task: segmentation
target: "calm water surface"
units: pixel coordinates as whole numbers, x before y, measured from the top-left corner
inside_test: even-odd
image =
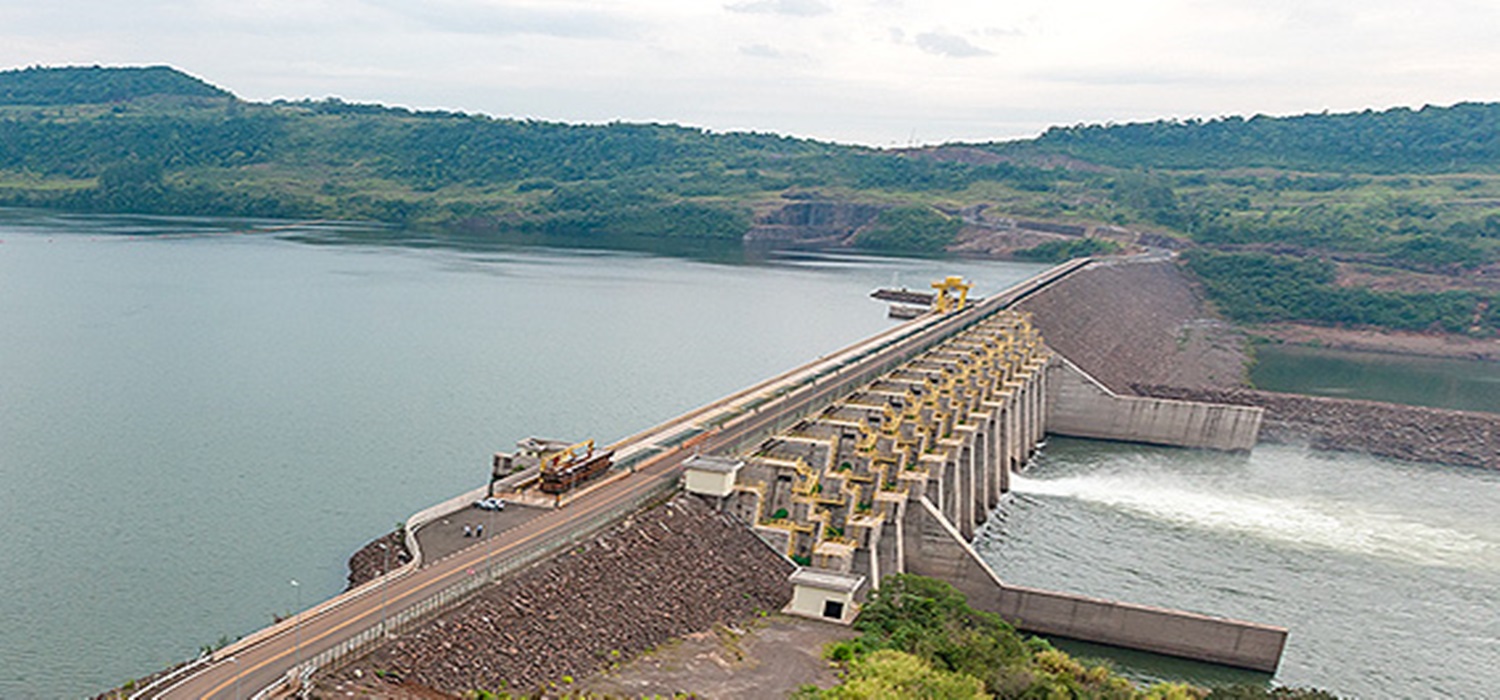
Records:
[[[1500,413],[1500,363],[1458,359],[1411,357],[1286,345],[1260,345],[1255,348],[1256,361],[1251,370],[1251,380],[1258,388],[1344,398],[1362,399],[1463,410]]]
[[[267,222],[67,216],[0,210],[0,548],[0,699],[86,696],[195,654],[199,646],[242,635],[342,589],[347,555],[417,510],[484,482],[490,454],[530,434],[615,440],[888,327],[883,307],[865,295],[896,278],[915,287],[945,274],[964,274],[990,292],[1034,274],[1038,265],[819,255],[748,257],[739,250],[695,249],[688,257],[581,249],[456,245],[405,232],[325,225],[269,230]],[[382,245],[349,245],[360,236]]]

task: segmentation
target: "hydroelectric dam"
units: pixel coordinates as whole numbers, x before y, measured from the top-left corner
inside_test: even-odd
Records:
[[[1224,450],[1248,450],[1256,443],[1262,408],[1116,395],[1052,349],[1013,304],[1092,263],[1082,259],[1064,263],[986,299],[940,313],[929,313],[601,449],[613,453],[613,468],[580,486],[539,498],[537,467],[525,468],[411,516],[404,531],[412,559],[393,571],[191,662],[137,691],[131,698],[268,697],[300,688],[312,673],[338,667],[467,600],[483,587],[570,548],[637,512],[687,489],[735,516],[770,546],[797,564],[788,612],[844,623],[854,619],[860,602],[887,574],[912,573],[944,579],[966,594],[972,606],[999,614],[1022,630],[1272,672],[1278,665],[1288,632],[1284,628],[1005,584],[976,554],[969,542],[1047,434]],[[425,557],[419,540],[422,528],[492,493],[538,513],[500,537],[439,557]]]

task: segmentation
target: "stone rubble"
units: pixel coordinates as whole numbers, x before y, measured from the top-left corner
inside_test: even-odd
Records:
[[[369,543],[351,556],[348,562],[349,572],[345,591],[351,590],[363,583],[379,576],[388,564],[391,570],[398,568],[412,558],[406,547],[403,535],[398,531],[388,534]],[[389,548],[389,553],[380,549],[382,542]]]
[[[1249,360],[1244,334],[1225,322],[1213,320],[1199,295],[1181,269],[1169,260],[1099,262],[1019,302],[1019,309],[1033,314],[1033,322],[1048,345],[1117,393],[1129,393],[1131,384],[1182,386],[1238,386],[1245,380]]]
[[[474,689],[534,691],[571,677],[577,680],[670,640],[783,607],[792,597],[787,578],[795,566],[762,543],[741,523],[715,511],[695,496],[681,495],[666,504],[637,515],[563,555],[499,583],[466,604],[353,663],[319,685],[328,689],[372,674],[391,682],[418,686],[458,695]]]

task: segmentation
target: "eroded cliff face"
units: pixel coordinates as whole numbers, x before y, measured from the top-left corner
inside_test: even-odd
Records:
[[[759,214],[745,238],[748,243],[771,243],[783,245],[826,246],[851,245],[854,237],[861,228],[871,223],[886,207],[880,205],[851,203],[828,200],[808,200],[791,202]]]

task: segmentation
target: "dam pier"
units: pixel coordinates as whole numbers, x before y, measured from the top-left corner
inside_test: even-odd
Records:
[[[687,488],[741,521],[771,547],[798,565],[789,612],[842,622],[855,618],[860,601],[890,573],[913,573],[944,579],[966,594],[973,607],[997,613],[1020,629],[1270,672],[1276,670],[1287,636],[1284,628],[1005,584],[972,550],[973,535],[1009,490],[1011,480],[1049,434],[1221,450],[1249,450],[1257,440],[1262,408],[1116,394],[1051,349],[1026,315],[1012,309],[1017,302],[1090,264],[1085,258],[1065,263],[981,301],[929,313],[601,449],[613,453],[613,469],[547,500],[533,497],[543,476],[535,466],[510,474],[416,514],[405,525],[412,562],[210,654],[131,697],[229,697],[243,688],[272,693],[297,688],[315,671],[337,667],[460,604],[486,585],[546,559]],[[422,527],[492,494],[539,512],[503,537],[438,557],[424,557],[419,541]]]

